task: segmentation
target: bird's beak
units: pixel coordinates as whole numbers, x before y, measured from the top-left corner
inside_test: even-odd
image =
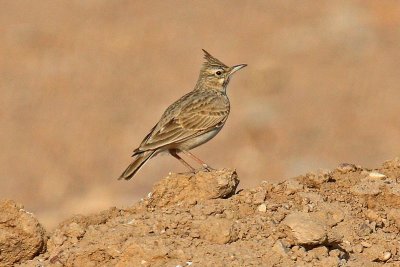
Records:
[[[230,76],[234,73],[243,68],[247,66],[247,64],[239,64],[241,65],[237,65],[230,68],[228,76]]]

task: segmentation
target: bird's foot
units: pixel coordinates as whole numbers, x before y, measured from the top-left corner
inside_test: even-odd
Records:
[[[215,170],[215,169],[211,167],[206,164],[202,164],[203,168],[201,170],[205,171],[210,172],[214,170]]]
[[[190,169],[186,172],[180,172],[176,174],[195,174],[199,172],[210,172],[215,170],[217,170],[205,164],[200,168],[196,169]]]

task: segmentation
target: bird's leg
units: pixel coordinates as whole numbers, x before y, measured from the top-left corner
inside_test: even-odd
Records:
[[[175,149],[169,149],[169,153],[174,157],[177,159],[184,165],[192,172],[195,172],[195,169],[189,164],[184,160],[177,154],[177,150]]]
[[[200,164],[208,171],[210,171],[214,169],[209,166],[203,161],[194,155],[190,152],[186,150],[180,150],[184,153],[189,156],[194,160]]]

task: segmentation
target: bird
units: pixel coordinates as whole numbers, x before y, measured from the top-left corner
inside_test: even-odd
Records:
[[[156,125],[149,132],[138,147],[133,152],[133,161],[120,176],[119,180],[123,179],[128,180],[132,178],[143,166],[148,160],[161,153],[168,153],[178,160],[192,172],[197,171],[178,154],[183,153],[197,162],[207,171],[211,171],[213,169],[203,161],[191,153],[190,150],[207,142],[218,134],[227,120],[230,110],[230,103],[226,91],[228,85],[233,74],[239,70],[247,66],[247,64],[241,64],[230,67],[226,65],[202,48],[204,55],[204,62],[200,70],[200,74],[194,89],[176,101],[167,108]]]

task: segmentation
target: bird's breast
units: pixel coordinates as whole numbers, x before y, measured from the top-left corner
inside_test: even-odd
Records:
[[[208,132],[196,137],[190,139],[180,144],[179,143],[179,148],[185,150],[189,150],[201,145],[212,139],[214,137],[215,137],[222,128],[223,127],[216,127],[216,128]]]

